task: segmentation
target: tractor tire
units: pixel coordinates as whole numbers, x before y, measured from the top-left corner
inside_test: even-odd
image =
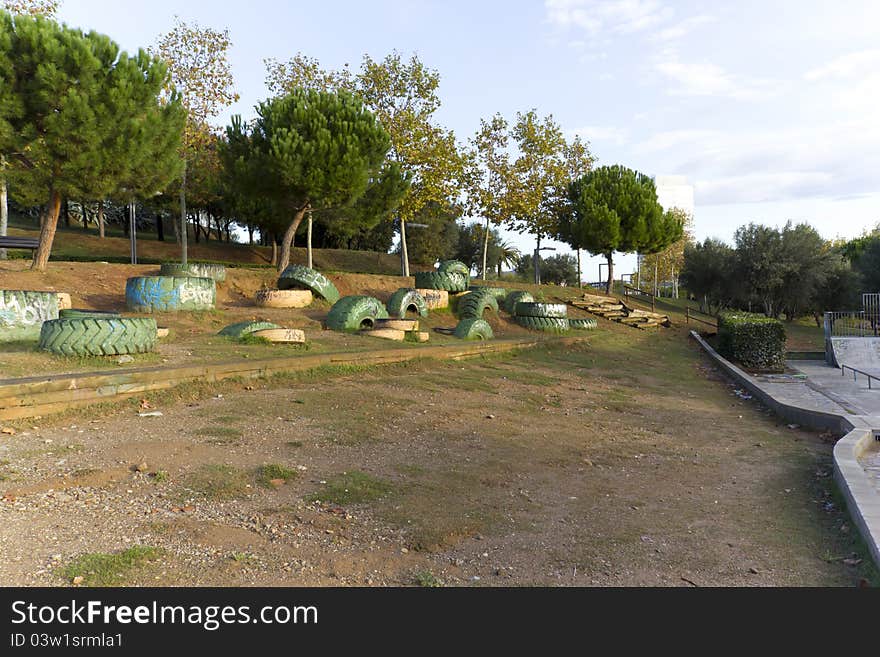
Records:
[[[217,334],[219,335],[239,339],[256,331],[271,329],[276,329],[283,328],[278,325],[270,322],[262,321],[245,321],[232,324],[225,327]]]
[[[469,286],[467,291],[474,292],[481,292],[481,291],[489,293],[493,295],[499,303],[502,303],[507,296],[508,292],[505,288],[485,286]]]
[[[529,302],[518,302],[515,307],[515,316],[539,317],[554,318],[567,318],[567,306],[564,304],[556,304]]]
[[[326,318],[326,325],[329,330],[352,332],[372,328],[376,319],[386,319],[390,317],[383,303],[374,297],[359,295],[341,297],[332,307]]]
[[[450,292],[463,292],[467,290],[468,282],[468,277],[463,274],[455,272],[446,273],[434,271],[428,272],[417,272],[414,274],[416,287],[421,288],[443,290]]]
[[[386,306],[389,316],[397,318],[404,319],[409,311],[421,317],[428,317],[428,305],[425,297],[416,290],[411,288],[401,288],[392,294]]]
[[[463,262],[456,260],[446,260],[440,262],[437,268],[437,272],[442,273],[455,273],[463,275],[466,277],[470,277],[470,268]]]
[[[489,291],[483,290],[470,292],[457,301],[457,314],[460,319],[476,318],[481,319],[484,313],[487,309],[498,313],[498,303],[495,296]]]
[[[50,320],[43,323],[39,344],[40,349],[64,356],[105,355],[116,355],[151,352],[154,348],[157,338],[157,328],[155,320],[151,318],[105,318],[83,317],[78,318]]]
[[[102,311],[82,309],[63,309],[59,311],[59,318],[63,319],[86,318],[102,318],[106,319],[113,318],[120,318],[120,313],[113,311]]]
[[[308,289],[332,304],[336,303],[339,299],[340,295],[336,287],[331,281],[318,271],[301,265],[294,264],[288,266],[281,274],[278,280],[278,289]]]
[[[586,330],[595,329],[597,326],[597,322],[595,319],[587,318],[585,319],[569,319],[569,325],[571,329]]]
[[[456,327],[453,334],[457,338],[465,340],[489,340],[493,338],[494,334],[490,325],[484,320],[477,318],[468,318],[460,321]]]
[[[126,285],[126,304],[129,311],[142,313],[208,310],[214,309],[216,300],[216,284],[213,278],[200,277],[148,276],[128,278]]]
[[[565,333],[569,331],[569,320],[565,318],[524,316],[517,316],[515,319],[518,324],[526,329],[554,333]]]
[[[179,263],[164,263],[160,265],[160,274],[164,276],[187,277],[212,278],[218,283],[225,282],[227,273],[225,265],[202,263],[189,263],[185,266]]]
[[[529,292],[525,291],[513,291],[505,298],[504,307],[507,312],[512,315],[516,315],[516,305],[520,302],[534,302],[535,300],[534,296]]]

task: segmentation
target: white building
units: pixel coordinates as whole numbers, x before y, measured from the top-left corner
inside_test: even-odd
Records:
[[[685,176],[671,175],[659,175],[654,178],[659,204],[666,210],[673,208],[678,208],[693,216],[695,207],[694,196],[694,189],[693,185],[688,184]]]

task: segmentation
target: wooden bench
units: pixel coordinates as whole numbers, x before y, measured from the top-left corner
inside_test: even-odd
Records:
[[[39,246],[39,239],[35,238],[3,236],[0,236],[0,249],[21,249],[35,251]]]

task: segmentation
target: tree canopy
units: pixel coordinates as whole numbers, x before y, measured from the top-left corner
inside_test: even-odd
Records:
[[[158,100],[168,72],[164,64],[143,51],[129,57],[108,37],[92,32],[87,34],[43,18],[2,15],[11,63],[11,77],[3,92],[11,111],[6,111],[6,127],[0,131],[0,150],[17,173],[28,178],[32,187],[43,188],[50,201],[33,267],[42,271],[47,265],[53,241],[62,197],[74,195],[94,199],[129,185],[134,193],[144,191],[136,180],[155,188],[176,173],[171,154],[178,146],[184,117],[178,96],[172,94],[163,105]]]
[[[307,211],[349,206],[365,193],[372,179],[381,179],[383,165],[390,146],[388,134],[358,99],[346,91],[332,92],[297,90],[286,96],[265,101],[258,106],[258,119],[248,128],[237,118],[227,130],[227,154],[224,159],[231,168],[230,175],[241,176],[255,193],[273,197],[277,203],[277,209],[289,217],[281,248],[278,266],[281,271],[289,264],[291,245],[297,229]]]

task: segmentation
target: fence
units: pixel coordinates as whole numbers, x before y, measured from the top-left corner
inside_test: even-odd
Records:
[[[824,317],[824,330],[826,339],[833,337],[875,337],[880,336],[880,315],[870,314],[865,311],[826,311]]]

